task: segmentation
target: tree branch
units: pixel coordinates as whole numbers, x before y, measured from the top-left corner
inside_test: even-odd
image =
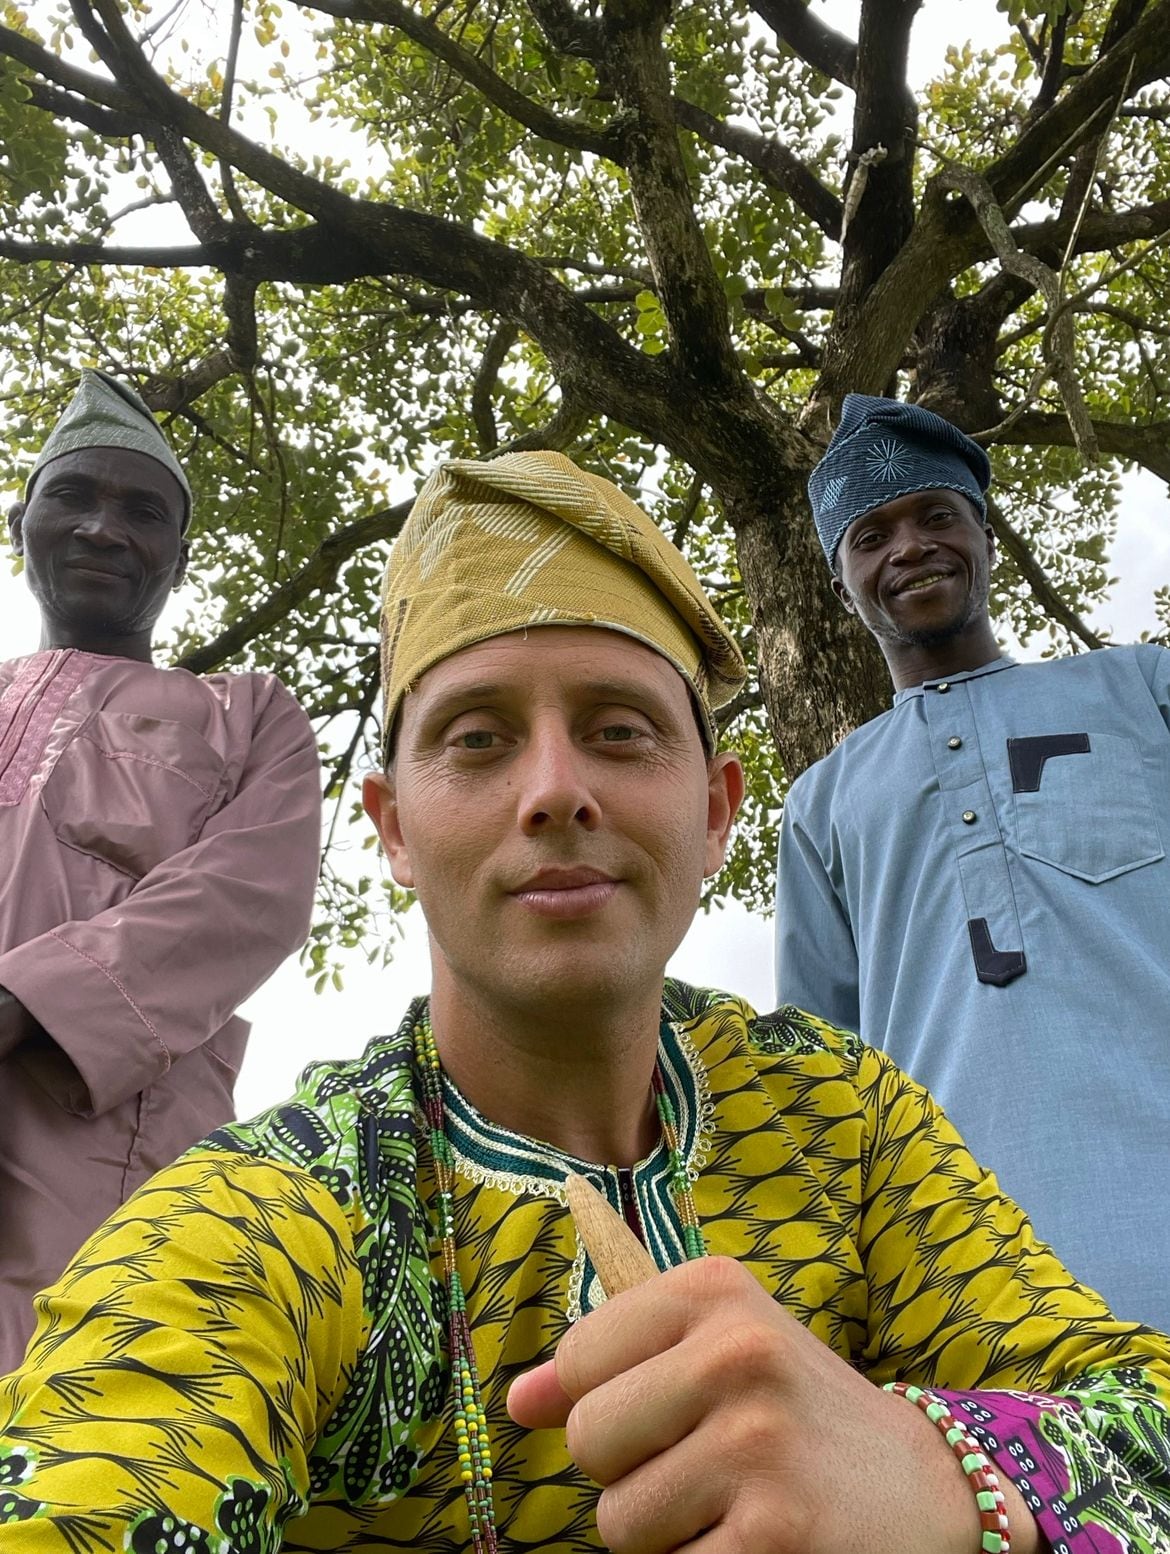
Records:
[[[718,119],[700,107],[676,96],[673,101],[676,121],[704,141],[739,157],[758,172],[768,186],[787,196],[831,238],[837,241],[841,232],[841,202],[789,150],[774,139]]]
[[[610,0],[604,11],[604,33],[608,63],[619,107],[624,111],[624,166],[655,281],[655,291],[666,318],[673,354],[688,376],[710,387],[737,380],[743,375],[731,342],[727,303],[697,219],[675,122],[668,63],[662,45],[662,33],[670,7],[662,0]]]
[[[762,694],[757,685],[749,681],[738,694],[715,713],[714,721],[718,731],[721,735],[745,712],[762,708],[764,704]]]
[[[597,17],[580,15],[568,0],[527,0],[528,8],[552,47],[563,54],[599,62],[603,52],[602,29]]]
[[[175,197],[194,236],[205,245],[221,241],[227,232],[227,223],[215,203],[201,176],[190,151],[181,136],[164,124],[159,126],[152,136],[170,180]]]
[[[556,115],[514,88],[480,58],[465,48],[432,21],[399,0],[312,0],[314,9],[352,21],[366,21],[394,27],[420,45],[501,111],[540,137],[575,150],[590,152],[613,161],[620,161],[620,134],[613,126],[600,130],[582,121]]]
[[[1075,254],[1103,251],[1158,237],[1170,229],[1170,198],[1116,213],[1088,212],[1082,221],[1071,251]],[[1056,257],[1066,249],[1072,228],[1071,216],[1063,215],[1060,219],[1014,225],[1011,230],[1018,246],[1042,257]]]
[[[51,262],[69,265],[99,265],[112,267],[197,268],[215,264],[212,250],[199,246],[181,248],[169,247],[110,246],[99,241],[56,243],[16,241],[0,237],[0,257],[22,263]]]
[[[224,308],[227,325],[227,340],[231,358],[238,371],[252,373],[258,357],[258,336],[255,310],[256,280],[246,273],[224,273]]]
[[[1044,51],[1033,35],[1025,19],[1021,18],[1017,23],[1017,30],[1024,43],[1033,64],[1037,71],[1042,71],[1044,67]]]
[[[1106,645],[1068,605],[1049,579],[1024,538],[1011,524],[997,504],[988,499],[988,518],[998,543],[1004,552],[1010,556],[1046,615],[1092,649],[1102,648]]]
[[[839,294],[837,287],[811,284],[786,283],[779,288],[785,298],[802,310],[831,312],[835,308]],[[740,302],[746,311],[758,316],[767,315],[767,293],[778,288],[749,288],[741,295]]]
[[[1107,51],[1126,33],[1132,28],[1146,7],[1148,0],[1117,0],[1103,33],[1101,53]]]
[[[825,366],[809,407],[810,425],[848,390],[879,394],[891,379],[921,312],[922,299],[936,296],[953,276],[988,253],[987,241],[970,206],[948,199],[945,172],[928,184],[917,223],[901,249],[871,288],[864,308],[827,350]],[[986,182],[1001,210],[1010,211],[1028,197],[1053,165],[1094,134],[1102,118],[1113,112],[1127,83],[1135,90],[1170,68],[1170,0],[1155,0],[1119,43],[1072,84],[1044,116],[1024,132],[1010,151],[985,171]]]
[[[1122,118],[1132,118],[1143,119],[1155,122],[1165,122],[1170,121],[1170,105],[1146,104],[1125,105],[1119,109],[1118,116]]]
[[[19,32],[6,26],[0,26],[0,53],[34,71],[43,78],[87,100],[112,109],[133,114],[141,106],[107,78],[71,65]]]
[[[413,504],[412,499],[356,520],[325,539],[298,571],[264,600],[216,637],[183,655],[176,665],[193,673],[207,673],[242,652],[254,639],[277,625],[316,592],[325,590],[333,585],[344,562],[364,547],[378,540],[391,539],[398,534]]]
[[[203,259],[225,270],[238,269],[240,241],[249,248],[253,276],[264,277],[273,237],[304,279],[333,280],[371,274],[405,274],[471,298],[485,309],[516,320],[543,349],[566,394],[572,395],[575,381],[589,389],[600,412],[640,428],[657,441],[679,433],[678,394],[671,362],[637,351],[538,262],[461,224],[387,204],[353,199],[299,171],[170,90],[138,52],[128,34],[116,0],[88,0],[116,40],[119,65],[128,88],[160,118],[216,156],[225,156],[263,187],[321,223],[319,229],[236,235],[228,225],[222,247],[209,247]],[[706,412],[703,426],[695,414],[692,429],[703,447],[720,446],[714,419]],[[736,376],[742,378],[725,330],[723,352]],[[689,204],[686,211],[697,244],[703,243]],[[667,113],[675,154],[681,163],[673,121]],[[703,361],[702,339],[689,339]]]
[[[181,375],[158,375],[147,380],[141,387],[142,396],[150,408],[158,414],[175,414],[186,409],[217,383],[233,375],[239,368],[232,350],[226,349],[210,353]]]
[[[851,200],[852,187],[846,187],[845,204],[851,215],[842,234],[841,308],[846,319],[904,243],[914,224],[913,163],[918,110],[906,83],[911,25],[922,0],[863,0],[854,81],[856,100],[850,156],[852,180],[865,179],[859,200]]]
[[[98,53],[114,62],[110,65],[128,99],[147,106],[151,115],[173,136],[186,136],[217,157],[224,157],[278,197],[319,220],[343,219],[360,204],[293,166],[205,112],[193,102],[171,89],[146,60],[128,29],[117,0],[71,0],[75,14],[88,16],[86,31],[102,39]],[[95,26],[94,18],[99,18],[106,32]]]
[[[550,420],[542,426],[530,429],[496,450],[500,454],[527,451],[563,451],[576,441],[590,421],[591,413],[588,404],[581,398],[563,390],[560,405]]]
[[[982,171],[1002,209],[1016,209],[1034,192],[1057,163],[1098,131],[1103,111],[1115,112],[1129,90],[1137,90],[1162,76],[1170,65],[1170,0],[1156,0],[1149,10],[1081,75],[1039,119],[1025,129],[1005,156]]]
[[[225,63],[223,87],[221,97],[220,118],[224,124],[230,124],[243,20],[243,0],[232,0],[232,11],[228,50]],[[246,222],[247,218],[236,189],[233,169],[229,161],[221,158],[219,164],[225,200],[231,215],[240,223]]]
[[[1093,423],[1095,437],[1102,453],[1136,463],[1170,484],[1170,421],[1152,422],[1141,424],[1121,423],[1095,419]],[[1076,446],[1071,430],[1065,417],[1028,410],[994,438],[995,443],[1014,446]]]
[[[336,828],[348,796],[345,791],[352,773],[354,759],[365,734],[366,725],[373,714],[379,690],[379,654],[376,649],[369,657],[373,660],[365,665],[364,681],[353,732],[345,749],[331,764],[330,777],[326,793],[335,792],[337,796],[333,814],[323,850],[326,854],[334,844]]]
[[[687,494],[671,534],[671,541],[677,549],[681,549],[685,542],[695,515],[702,500],[705,484],[701,476],[696,473],[692,477]]]
[[[1065,77],[1064,48],[1067,32],[1067,12],[1062,12],[1054,21],[1038,90],[1028,111],[1028,120],[1040,117],[1054,102]]]
[[[858,45],[818,20],[806,0],[756,0],[754,7],[757,13],[800,58],[826,76],[851,88],[854,86],[858,52]]]
[[[70,93],[37,81],[29,81],[25,83],[30,103],[52,116],[65,120],[71,120],[112,139],[125,139],[135,135],[146,135],[151,127],[150,122],[140,115],[102,107],[82,100]]]
[[[1005,271],[1019,277],[1041,293],[1047,305],[1048,314],[1041,348],[1046,374],[1050,374],[1060,393],[1079,452],[1092,463],[1099,457],[1091,420],[1081,391],[1075,358],[1076,346],[1073,313],[1063,303],[1061,276],[1042,261],[1018,248],[986,181],[969,169],[954,169],[944,175],[949,184],[962,192],[971,203]],[[1034,381],[1033,392],[1040,387],[1039,381]]]
[[[652,277],[648,271],[620,266],[563,254],[554,256],[546,255],[533,255],[537,262],[554,269],[564,269],[578,273],[604,277],[618,276],[644,290],[652,284]]]
[[[498,325],[489,338],[473,383],[471,398],[471,415],[479,437],[481,448],[486,454],[498,449],[499,435],[492,404],[492,394],[501,368],[509,352],[519,336],[519,330],[511,320],[505,320]]]

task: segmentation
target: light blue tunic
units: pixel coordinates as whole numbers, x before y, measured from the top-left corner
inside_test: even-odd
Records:
[[[777,977],[778,997],[856,1030],[934,1092],[964,1135],[1078,1277],[1098,1287],[1119,1313],[1170,1330],[1170,860],[1170,651],[1141,644],[1029,665],[1006,660],[897,694],[893,709],[857,730],[794,783],[784,808],[778,876]]]

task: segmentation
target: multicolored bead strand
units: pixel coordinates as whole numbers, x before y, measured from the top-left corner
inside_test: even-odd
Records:
[[[1005,1502],[998,1476],[991,1462],[972,1435],[959,1423],[944,1402],[923,1388],[902,1382],[890,1382],[882,1390],[904,1397],[919,1408],[944,1435],[974,1491],[981,1529],[980,1549],[986,1554],[1010,1554],[1011,1538]]]
[[[680,1145],[673,1103],[666,1091],[660,1068],[657,1064],[651,1080],[664,1143],[668,1152],[669,1164],[669,1181],[678,1214],[687,1260],[702,1258],[706,1253],[686,1165]]]
[[[447,1134],[440,1058],[428,1023],[424,1018],[415,1028],[416,1060],[437,1185],[437,1217],[449,1311],[449,1342],[457,1459],[467,1505],[475,1554],[498,1554],[492,1486],[492,1469],[489,1438],[462,1283],[457,1269],[454,1211],[455,1159]],[[664,1143],[668,1153],[669,1182],[678,1214],[687,1260],[707,1255],[679,1140],[675,1112],[657,1065],[651,1082]]]
[[[468,1510],[475,1554],[495,1554],[498,1549],[491,1482],[492,1470],[489,1437],[461,1280],[457,1269],[453,1198],[454,1190],[454,1157],[446,1133],[442,1089],[442,1068],[429,1026],[422,1020],[416,1028],[416,1054],[437,1184],[439,1229],[449,1311],[449,1342],[457,1458]]]

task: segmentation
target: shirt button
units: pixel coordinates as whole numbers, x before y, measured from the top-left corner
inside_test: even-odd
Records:
[[[938,693],[943,694],[949,692],[950,688],[949,683],[944,681],[935,686]]]
[[[972,810],[968,810],[962,813],[962,819],[963,823],[970,825],[975,823],[977,819],[977,814]]]
[[[962,744],[962,738],[955,736],[951,738],[947,742],[949,750],[957,750],[961,748]]]

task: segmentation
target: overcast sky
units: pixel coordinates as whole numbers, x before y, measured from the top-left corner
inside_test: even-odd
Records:
[[[238,1111],[244,1116],[286,1095],[299,1069],[312,1058],[357,1055],[371,1035],[394,1027],[410,997],[426,990],[429,980],[425,934],[417,908],[411,911],[390,967],[374,971],[358,956],[347,965],[344,991],[315,995],[294,957],[241,1011],[254,1022],[253,1036],[237,1092]],[[1122,580],[1109,601],[1091,617],[1096,626],[1109,627],[1120,642],[1156,626],[1152,601],[1154,587],[1170,581],[1170,504],[1165,487],[1151,476],[1129,479],[1110,570]],[[678,974],[695,983],[719,986],[744,994],[759,1007],[769,1007],[772,1000],[771,923],[735,908],[699,917],[671,966]],[[911,76],[920,81],[940,71],[946,46],[968,36],[984,39],[1001,35],[1005,22],[992,0],[962,0],[962,5],[928,4],[915,27]],[[0,656],[11,657],[36,649],[37,617],[21,579],[0,574]],[[814,0],[813,8],[842,31],[855,32],[857,0]],[[5,505],[19,493],[10,486]],[[185,610],[180,595],[174,608]]]

